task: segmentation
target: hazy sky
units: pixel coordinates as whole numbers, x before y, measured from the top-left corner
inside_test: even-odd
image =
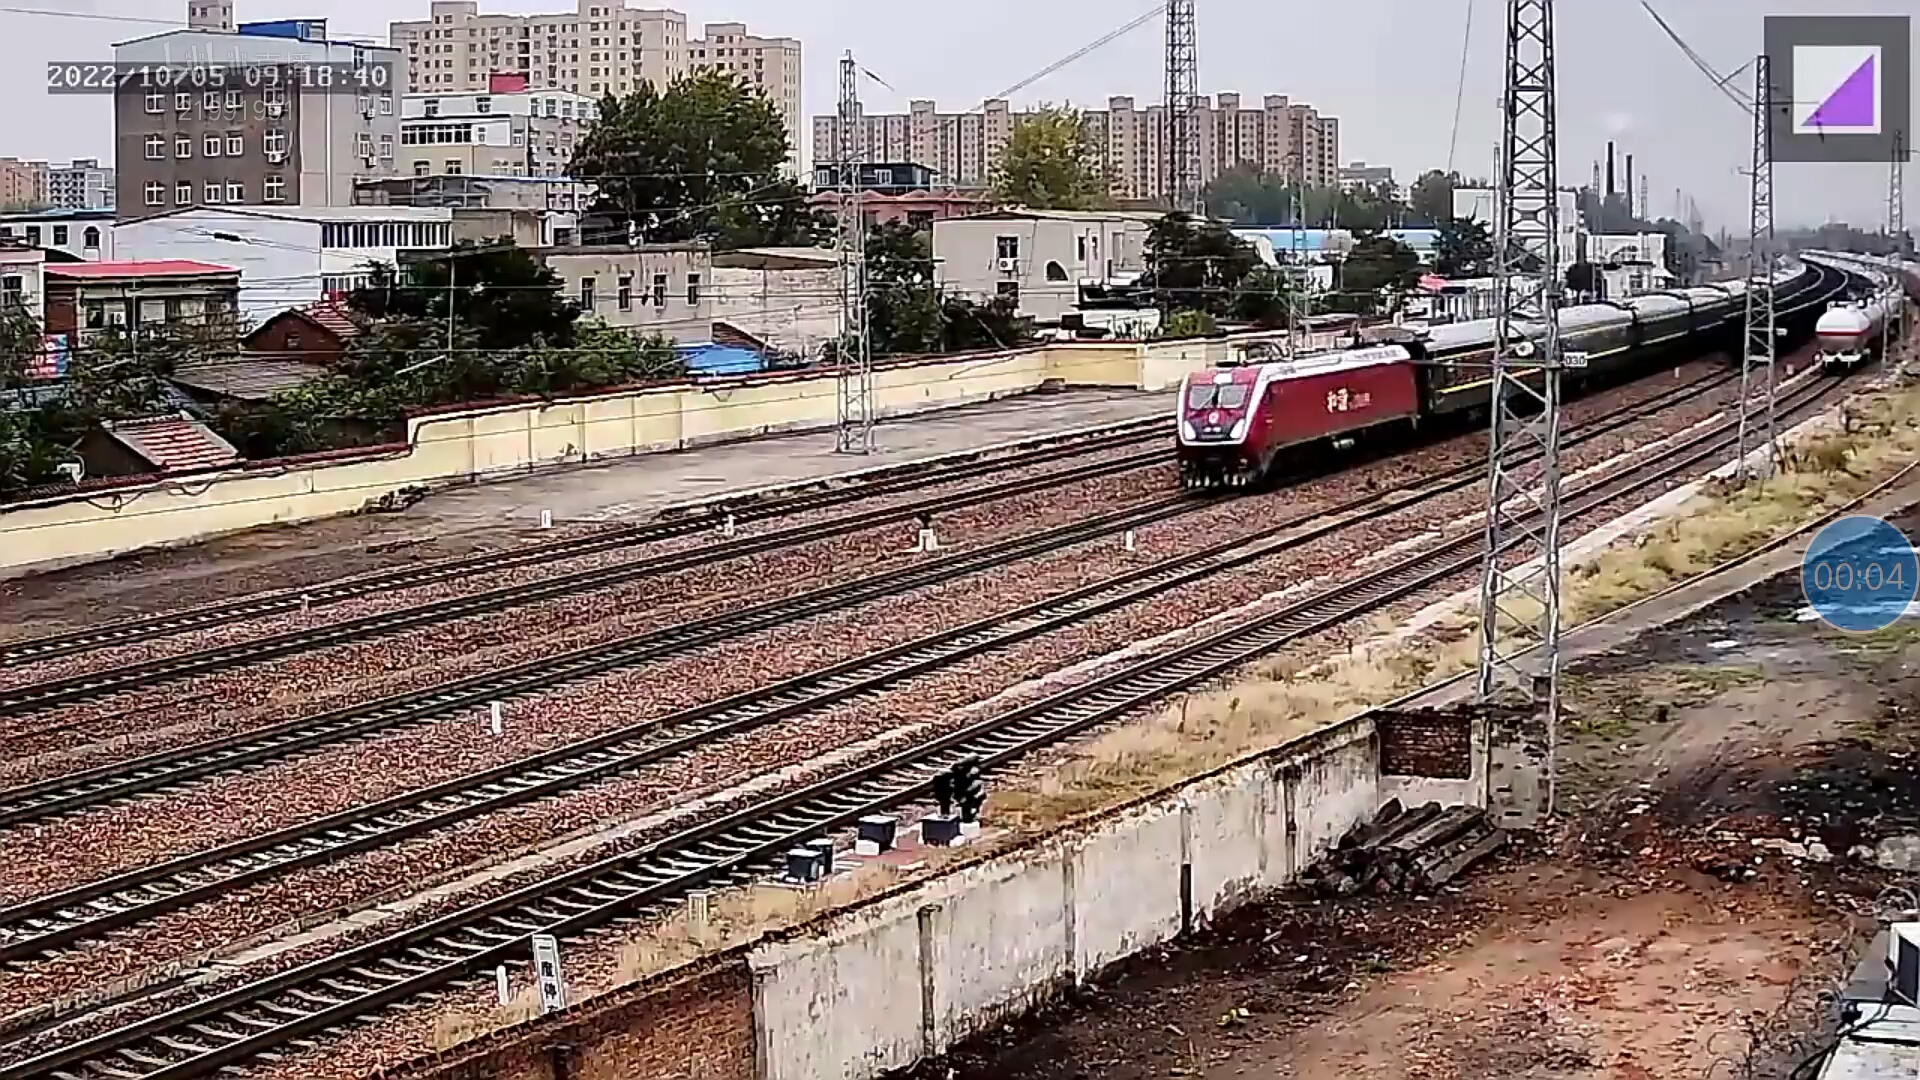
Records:
[[[1202,92],[1284,93],[1341,119],[1341,157],[1392,166],[1402,180],[1450,160],[1464,173],[1486,174],[1497,137],[1505,6],[1500,0],[1198,0],[1200,82]],[[888,86],[866,80],[862,94],[868,112],[904,110],[908,98],[934,98],[945,111],[968,108],[1149,9],[1152,0],[974,0],[962,5],[884,0],[702,0],[680,6],[694,30],[703,22],[741,20],[757,33],[798,37],[804,46],[804,109],[808,116],[831,110],[837,93],[835,61],[846,49]],[[1745,114],[1690,63],[1635,0],[1562,0],[1557,4],[1561,182],[1585,184],[1610,135],[1647,176],[1654,216],[1673,214],[1677,187],[1696,198],[1710,225],[1745,229],[1750,126]],[[184,20],[186,0],[0,0],[0,5],[114,17],[62,17],[0,10],[0,38],[22,62],[0,66],[0,155],[60,159],[111,155],[111,121],[105,98],[45,96],[43,60],[110,60],[113,42],[163,30],[167,21]],[[1746,0],[1654,0],[1655,6],[1705,60],[1723,73],[1743,65],[1761,46],[1764,13],[1920,14],[1920,0],[1803,0],[1799,7]],[[1015,95],[1015,106],[1044,101],[1098,106],[1111,94],[1132,94],[1141,104],[1161,100],[1161,21],[1157,19]],[[1843,219],[1868,228],[1885,220],[1886,166],[1779,165],[1776,199],[1782,225]],[[426,17],[428,0],[236,0],[240,20],[326,16],[335,35],[385,38],[388,20]],[[1462,37],[1471,11],[1471,40],[1457,141],[1452,130]],[[565,10],[567,0],[482,0],[482,11]]]

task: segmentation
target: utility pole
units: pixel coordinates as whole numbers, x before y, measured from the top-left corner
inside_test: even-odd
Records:
[[[1165,190],[1170,209],[1200,216],[1203,212],[1199,134],[1196,115],[1198,91],[1195,0],[1168,0],[1166,6],[1165,111]]]
[[[1773,102],[1768,57],[1763,53],[1756,58],[1750,186],[1749,260],[1745,294],[1745,330],[1741,369],[1739,418],[1736,451],[1736,477],[1744,483],[1751,474],[1746,462],[1754,426],[1763,428],[1766,450],[1759,474],[1763,479],[1772,473],[1776,450],[1775,405],[1776,316],[1772,277],[1772,253],[1774,236],[1773,175],[1769,127]],[[1762,400],[1756,404],[1752,390],[1755,364],[1764,367]],[[1761,409],[1762,416],[1754,416],[1755,408]]]
[[[858,95],[858,69],[850,50],[843,57],[840,67],[839,128],[841,187],[839,250],[841,273],[841,320],[836,448],[838,452],[866,454],[873,451],[874,396],[871,347],[869,337],[864,207],[860,179],[860,158],[855,132],[861,116]]]
[[[1552,813],[1555,794],[1560,655],[1560,392],[1562,359],[1583,366],[1585,357],[1562,357],[1559,330],[1559,186],[1557,182],[1557,118],[1552,0],[1508,0],[1502,142],[1496,172],[1496,323],[1491,404],[1489,485],[1485,515],[1486,542],[1482,569],[1478,695],[1485,702],[1516,689],[1545,711],[1547,736],[1547,811]]]

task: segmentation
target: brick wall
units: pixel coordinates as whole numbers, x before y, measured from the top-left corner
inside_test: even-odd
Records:
[[[1380,769],[1386,775],[1468,780],[1472,775],[1472,711],[1468,709],[1390,710],[1379,712],[1376,722],[1380,740]]]
[[[745,1080],[754,1080],[755,1072],[751,976],[743,952],[737,951],[589,1001],[557,1015],[523,1024],[380,1073],[382,1080]]]

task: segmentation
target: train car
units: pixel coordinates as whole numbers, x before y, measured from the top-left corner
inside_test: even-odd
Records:
[[[1176,446],[1182,485],[1188,488],[1247,488],[1272,475],[1280,462],[1343,448],[1384,427],[1412,425],[1418,422],[1422,397],[1412,353],[1403,345],[1383,345],[1273,362],[1192,372],[1182,382]]]
[[[1815,327],[1817,360],[1823,371],[1836,372],[1850,370],[1878,357],[1884,344],[1884,334],[1889,304],[1885,296],[1874,296],[1864,301],[1836,303],[1820,316]]]

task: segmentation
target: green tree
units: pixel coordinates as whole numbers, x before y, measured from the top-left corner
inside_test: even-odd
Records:
[[[1574,293],[1590,295],[1598,291],[1600,278],[1597,268],[1593,263],[1585,261],[1570,263],[1565,275],[1565,284],[1567,289]]]
[[[1353,249],[1338,266],[1339,282],[1335,297],[1338,310],[1365,314],[1378,311],[1383,298],[1391,304],[1397,304],[1401,294],[1416,284],[1421,273],[1418,257],[1411,248],[1388,235],[1371,235],[1358,239]]]
[[[993,194],[1000,200],[1037,209],[1092,209],[1108,202],[1108,186],[1101,160],[1086,118],[1079,111],[1068,108],[1045,107],[1016,120],[992,177]]]
[[[391,319],[438,320],[444,329],[451,304],[453,320],[477,332],[483,345],[492,348],[523,348],[538,340],[561,347],[570,346],[579,309],[567,296],[565,283],[524,249],[510,245],[478,245],[463,241],[447,253],[411,261],[400,271],[381,265],[370,266],[369,285],[348,295],[348,307],[368,321]]]
[[[1485,225],[1477,220],[1449,217],[1439,226],[1435,244],[1435,271],[1444,276],[1476,276],[1491,273],[1494,252],[1491,238]]]
[[[1439,170],[1429,170],[1416,179],[1410,189],[1411,219],[1436,227],[1454,218],[1453,194],[1456,187],[1465,186],[1458,173],[1450,173]]]
[[[1209,335],[1217,332],[1217,321],[1211,312],[1194,309],[1179,309],[1168,314],[1159,328],[1159,336],[1167,338],[1189,337]]]
[[[806,207],[806,192],[780,174],[788,154],[786,130],[769,96],[732,72],[706,70],[678,79],[662,91],[647,83],[625,97],[609,95],[601,101],[599,120],[576,148],[570,174],[598,184],[597,212],[633,226],[649,241],[666,242],[705,238],[733,246],[812,243],[822,222]]]
[[[870,343],[874,355],[905,355],[932,352],[942,347],[941,307],[933,282],[933,261],[928,234],[901,222],[887,222],[874,226],[867,235],[866,247]]]
[[[1172,212],[1151,225],[1147,240],[1149,275],[1163,310],[1192,309],[1220,317],[1230,312],[1241,284],[1259,264],[1259,257],[1252,247],[1215,222],[1197,222],[1184,213]]]
[[[959,352],[983,349],[1011,348],[1031,340],[1033,333],[1032,320],[1018,315],[1016,302],[1010,297],[996,296],[983,304],[956,297],[943,297],[940,306],[940,352]]]
[[[1230,317],[1265,329],[1286,326],[1288,316],[1287,279],[1274,267],[1258,266],[1245,275],[1235,288],[1229,311]]]
[[[687,366],[670,339],[658,334],[637,335],[595,319],[584,322],[577,331],[572,347],[554,347],[541,342],[502,358],[503,389],[513,393],[547,396],[591,389],[685,377]]]
[[[40,361],[43,348],[42,327],[26,305],[0,302],[0,389],[21,385],[28,381],[26,372]]]

